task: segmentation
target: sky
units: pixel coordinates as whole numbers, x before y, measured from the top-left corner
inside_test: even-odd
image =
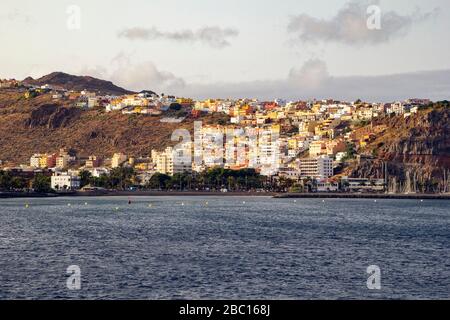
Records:
[[[126,1],[108,0],[44,0],[38,3],[31,0],[1,0],[0,15],[0,78],[22,79],[28,76],[39,77],[54,71],[60,71],[78,75],[88,75],[112,81],[117,85],[136,91],[147,89],[162,93],[197,98],[257,98],[267,100],[282,98],[290,100],[334,98],[344,100],[391,101],[415,97],[441,100],[450,98],[450,2],[446,0],[214,0],[132,0]]]

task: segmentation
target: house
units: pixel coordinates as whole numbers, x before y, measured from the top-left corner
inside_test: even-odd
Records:
[[[339,190],[339,186],[338,182],[333,181],[329,179],[318,179],[316,183],[316,188],[317,192],[336,192]]]
[[[51,177],[51,188],[54,190],[60,191],[65,190],[76,190],[80,188],[80,177],[76,175],[71,174],[67,172],[55,172]]]
[[[89,156],[88,160],[86,160],[85,167],[88,168],[95,168],[99,167],[100,163],[101,163],[100,159],[99,159],[95,156]]]
[[[128,159],[126,155],[121,153],[115,153],[112,158],[111,162],[111,166],[112,168],[116,168],[120,167],[123,163],[127,161],[127,159]]]

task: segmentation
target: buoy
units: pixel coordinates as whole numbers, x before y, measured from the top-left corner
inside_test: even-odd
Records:
[[[66,204],[70,207],[72,205],[70,203]]]
[[[244,202],[243,200],[243,204],[246,204],[245,200]]]
[[[28,208],[29,208],[29,204],[26,204],[25,207]]]
[[[152,204],[149,204],[148,207],[152,207]]]
[[[117,210],[115,211],[119,210],[119,207],[114,208]]]
[[[294,203],[297,203],[297,200],[294,200]]]
[[[86,203],[85,201],[85,205],[88,205],[87,201]]]
[[[181,203],[182,206],[184,206],[184,203]]]
[[[205,205],[208,205],[208,202],[206,202]]]

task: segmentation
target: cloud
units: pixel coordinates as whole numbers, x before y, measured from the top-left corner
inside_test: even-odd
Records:
[[[311,59],[306,62],[300,69],[295,68],[291,69],[288,77],[289,81],[298,85],[299,87],[306,88],[309,90],[313,90],[319,87],[328,80],[329,76],[327,65],[324,61],[317,59]]]
[[[438,9],[422,14],[417,10],[414,14],[408,15],[401,15],[393,11],[383,11],[381,6],[381,29],[368,29],[367,22],[372,12],[369,15],[367,11],[370,5],[375,5],[379,6],[379,0],[352,0],[347,3],[335,16],[330,19],[321,19],[305,14],[301,14],[290,18],[287,30],[303,42],[317,42],[321,41],[326,42],[330,41],[353,45],[378,44],[387,42],[396,37],[402,36],[408,33],[413,24],[422,22],[431,18],[437,14]]]
[[[139,27],[124,29],[118,32],[118,38],[125,38],[131,40],[146,40],[148,41],[161,39],[179,42],[187,42],[191,43],[198,42],[208,45],[214,48],[223,48],[231,45],[229,38],[238,37],[239,31],[233,28],[223,28],[216,26],[210,26],[201,28],[195,31],[191,30],[184,30],[171,32],[161,31],[155,27],[149,28],[141,28]]]
[[[264,100],[272,100],[276,98],[283,98],[291,100],[332,98],[345,101],[353,101],[359,98],[367,101],[380,102],[389,102],[411,98],[429,98],[433,100],[450,100],[450,70],[426,71],[376,76],[356,76],[338,77],[328,74],[326,63],[320,60],[312,59],[299,68],[293,68],[284,80],[253,81],[236,83],[228,83],[224,82],[208,84],[188,84],[176,94],[198,98],[258,98]]]
[[[429,98],[433,100],[450,100],[450,70],[424,71],[389,75],[373,76],[351,76],[341,77],[329,75],[326,63],[318,59],[307,60],[301,67],[291,69],[284,79],[238,82],[216,82],[208,83],[188,82],[172,73],[160,70],[151,62],[132,63],[130,57],[124,54],[120,54],[111,61],[112,71],[108,72],[104,67],[86,68],[79,74],[92,76],[108,80],[127,89],[137,91],[148,89],[157,92],[200,99],[211,98],[257,98],[263,100],[272,100],[276,98],[283,98],[291,100],[299,100],[331,98],[344,101],[353,101],[360,98],[366,101],[379,102],[389,102],[411,98]]]
[[[136,63],[132,63],[130,57],[123,53],[121,53],[113,58],[110,65],[111,67],[109,72],[104,66],[97,66],[93,68],[83,68],[79,74],[87,75],[111,81],[115,84],[130,90],[139,91],[147,89],[160,93],[175,93],[183,88],[186,84],[184,80],[170,72],[159,70],[153,62],[147,61]]]

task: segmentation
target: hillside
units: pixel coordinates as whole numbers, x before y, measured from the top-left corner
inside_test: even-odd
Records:
[[[98,79],[88,76],[77,76],[71,75],[61,72],[54,72],[38,79],[34,79],[30,77],[23,80],[23,84],[41,86],[47,84],[68,90],[80,91],[85,90],[105,95],[122,95],[132,93],[131,91],[124,89],[113,84],[112,82]]]
[[[77,108],[62,104],[55,104],[50,94],[42,95],[32,99],[23,99],[23,93],[16,90],[0,90],[0,160],[18,163],[28,163],[31,155],[35,153],[55,152],[62,147],[72,148],[81,156],[97,155],[103,157],[111,157],[114,152],[123,152],[137,156],[149,156],[152,148],[160,149],[171,144],[170,138],[173,131],[179,128],[186,128],[192,131],[194,119],[188,119],[181,124],[161,123],[160,118],[143,115],[124,115],[120,112],[106,113],[102,110],[93,110],[83,111]],[[215,122],[224,116],[216,115],[200,119],[205,123]]]
[[[381,118],[374,121],[373,125],[386,125],[387,129],[364,148],[362,152],[374,158],[350,165],[348,173],[354,176],[376,177],[383,178],[383,163],[387,165],[388,174],[390,175],[389,182],[394,185],[392,187],[408,192],[414,192],[418,189],[435,188],[450,176],[450,108],[446,106],[435,106],[406,118],[402,116]]]

